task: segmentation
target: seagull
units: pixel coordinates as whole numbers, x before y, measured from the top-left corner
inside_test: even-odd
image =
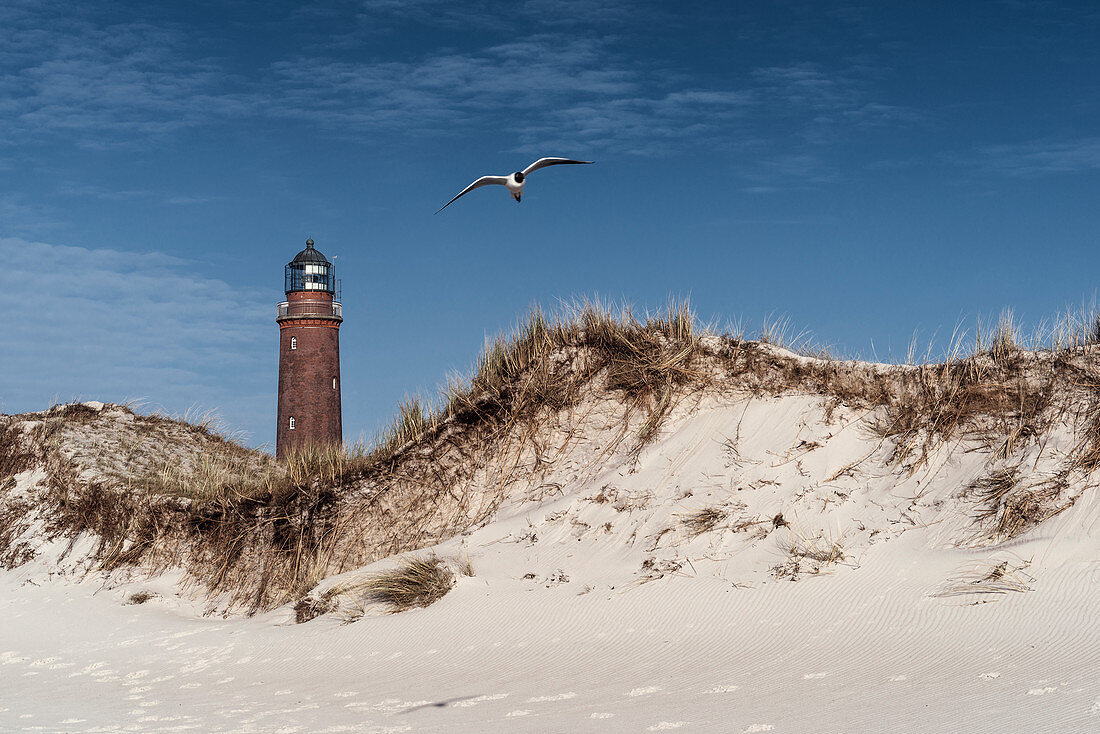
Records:
[[[528,166],[522,171],[518,171],[506,176],[483,176],[472,183],[436,212],[436,214],[467,193],[483,186],[496,184],[505,186],[518,204],[521,200],[526,177],[534,171],[551,165],[568,164],[590,164],[594,161],[576,160],[558,157],[544,157],[537,160]]]

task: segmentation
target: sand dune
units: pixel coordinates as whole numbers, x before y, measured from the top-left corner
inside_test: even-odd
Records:
[[[797,389],[778,392],[708,389],[682,394],[664,418],[655,439],[641,446],[626,439],[645,416],[623,419],[616,402],[592,401],[545,430],[540,471],[506,471],[499,459],[478,468],[471,483],[486,488],[495,475],[508,485],[487,516],[447,539],[326,578],[307,595],[326,604],[317,617],[298,625],[293,603],[256,614],[204,615],[212,608],[181,570],[106,572],[88,560],[95,537],[52,537],[32,526],[19,537],[34,539],[35,557],[0,573],[0,729],[52,731],[498,731],[919,732],[1094,731],[1100,729],[1100,626],[1100,503],[1088,470],[1069,472],[1091,425],[1064,410],[1006,450],[1002,433],[965,432],[904,452],[907,437],[880,429],[887,408]],[[455,571],[455,587],[434,605],[397,613],[363,593],[359,581],[400,564],[402,557],[437,555]],[[1004,532],[1006,511],[1060,477],[1057,494],[1025,524]],[[28,468],[6,484],[8,502],[44,479],[41,468]],[[1012,487],[981,483],[1007,467],[1015,472]],[[525,465],[522,448],[509,466]]]

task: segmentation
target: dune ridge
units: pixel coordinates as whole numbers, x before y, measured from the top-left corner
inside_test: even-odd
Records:
[[[529,323],[513,342],[490,346],[475,378],[434,411],[406,412],[392,434],[374,451],[304,456],[284,467],[188,423],[135,414],[122,406],[83,404],[3,419],[0,547],[7,614],[27,636],[0,635],[0,655],[30,699],[37,674],[87,704],[79,684],[91,679],[143,703],[96,702],[92,724],[143,714],[150,729],[192,726],[264,731],[272,724],[369,730],[798,731],[1086,730],[1100,719],[1100,692],[1090,671],[1100,646],[1091,621],[1098,597],[1100,509],[1096,488],[1100,375],[1090,343],[1031,353],[1008,343],[940,364],[885,365],[805,356],[767,343],[696,333],[673,314],[656,322]],[[127,654],[67,631],[60,642],[29,630],[36,608],[60,626],[67,617],[63,596],[104,626],[124,617],[131,630],[104,633],[138,649],[152,684],[126,678]],[[394,608],[371,584],[411,559],[437,561],[451,589],[429,605]],[[107,593],[80,595],[91,578]]]

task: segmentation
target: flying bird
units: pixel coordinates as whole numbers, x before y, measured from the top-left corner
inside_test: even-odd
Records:
[[[522,171],[518,171],[506,176],[483,176],[472,183],[436,212],[437,214],[459,198],[473,190],[488,185],[504,185],[509,191],[517,203],[521,201],[525,181],[527,176],[534,171],[549,166],[563,164],[590,164],[594,161],[585,161],[556,157],[544,157],[537,160],[528,166]]]

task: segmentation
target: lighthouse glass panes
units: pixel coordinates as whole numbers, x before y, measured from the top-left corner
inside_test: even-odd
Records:
[[[331,265],[327,263],[309,262],[292,262],[285,267],[285,291],[320,291],[331,293],[335,291],[333,274]]]

